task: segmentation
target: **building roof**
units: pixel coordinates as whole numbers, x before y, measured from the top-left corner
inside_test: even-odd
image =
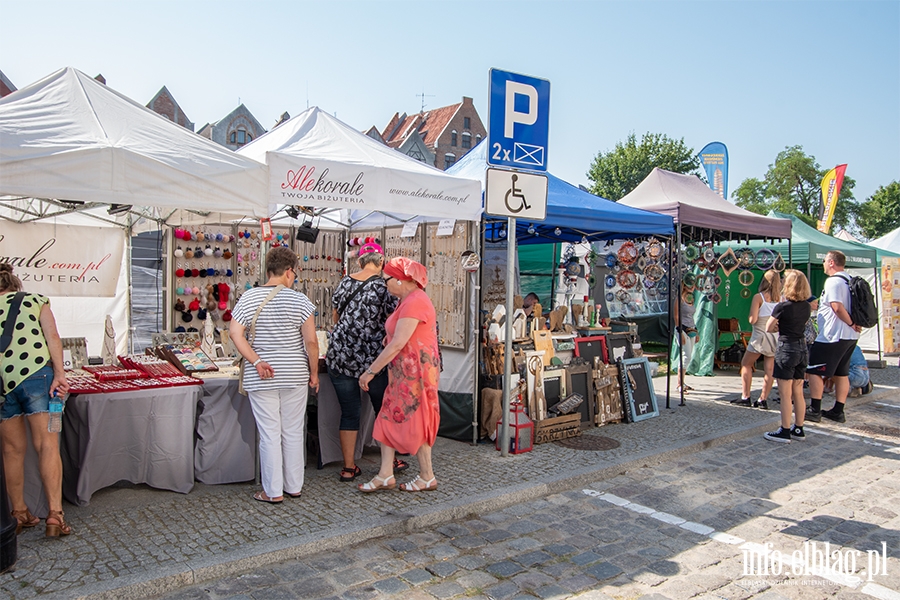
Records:
[[[418,131],[428,147],[434,148],[441,134],[446,128],[461,106],[462,102],[411,115],[395,113],[382,133],[385,142],[389,147],[398,148],[411,133]]]
[[[0,71],[0,97],[5,96],[17,90],[16,86],[12,83],[2,71]]]

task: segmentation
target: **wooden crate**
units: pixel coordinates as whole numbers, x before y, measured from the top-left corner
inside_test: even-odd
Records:
[[[534,444],[545,443],[578,436],[582,434],[580,426],[581,417],[580,413],[575,413],[556,417],[534,421]]]

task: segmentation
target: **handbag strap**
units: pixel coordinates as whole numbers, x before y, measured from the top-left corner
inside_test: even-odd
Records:
[[[382,277],[378,274],[375,274],[359,284],[348,297],[338,310],[338,314],[339,316],[343,314],[345,309],[349,306],[350,302],[357,296],[368,283],[376,279]]]
[[[270,292],[258,307],[253,317],[249,330],[249,336],[248,341],[252,343],[255,336],[255,328],[257,320],[264,306],[280,292],[286,286],[279,284],[272,290]]]
[[[2,333],[0,336],[0,352],[5,352],[12,340],[13,331],[20,309],[21,304],[26,292],[20,291],[13,296]]]

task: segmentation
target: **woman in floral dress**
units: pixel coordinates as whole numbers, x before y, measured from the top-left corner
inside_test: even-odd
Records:
[[[438,488],[432,465],[432,447],[435,441],[440,421],[438,386],[440,370],[435,308],[423,290],[427,282],[427,270],[422,264],[405,257],[397,257],[390,260],[384,267],[384,278],[389,292],[401,301],[385,325],[387,334],[385,348],[359,378],[360,386],[366,390],[374,375],[387,365],[389,376],[389,382],[382,405],[375,422],[373,436],[381,445],[382,458],[379,473],[369,482],[358,486],[361,492],[370,492],[394,489],[397,485],[393,473],[394,452],[416,454],[420,469],[417,479],[399,486],[404,492],[430,491]]]

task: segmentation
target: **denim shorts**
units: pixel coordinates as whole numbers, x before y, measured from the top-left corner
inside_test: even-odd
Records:
[[[777,344],[774,363],[773,374],[774,378],[780,380],[803,380],[808,362],[808,350],[804,339],[779,338]]]
[[[6,396],[0,414],[0,420],[4,420],[21,415],[29,415],[49,411],[50,389],[54,376],[53,367],[46,365],[20,383]]]

